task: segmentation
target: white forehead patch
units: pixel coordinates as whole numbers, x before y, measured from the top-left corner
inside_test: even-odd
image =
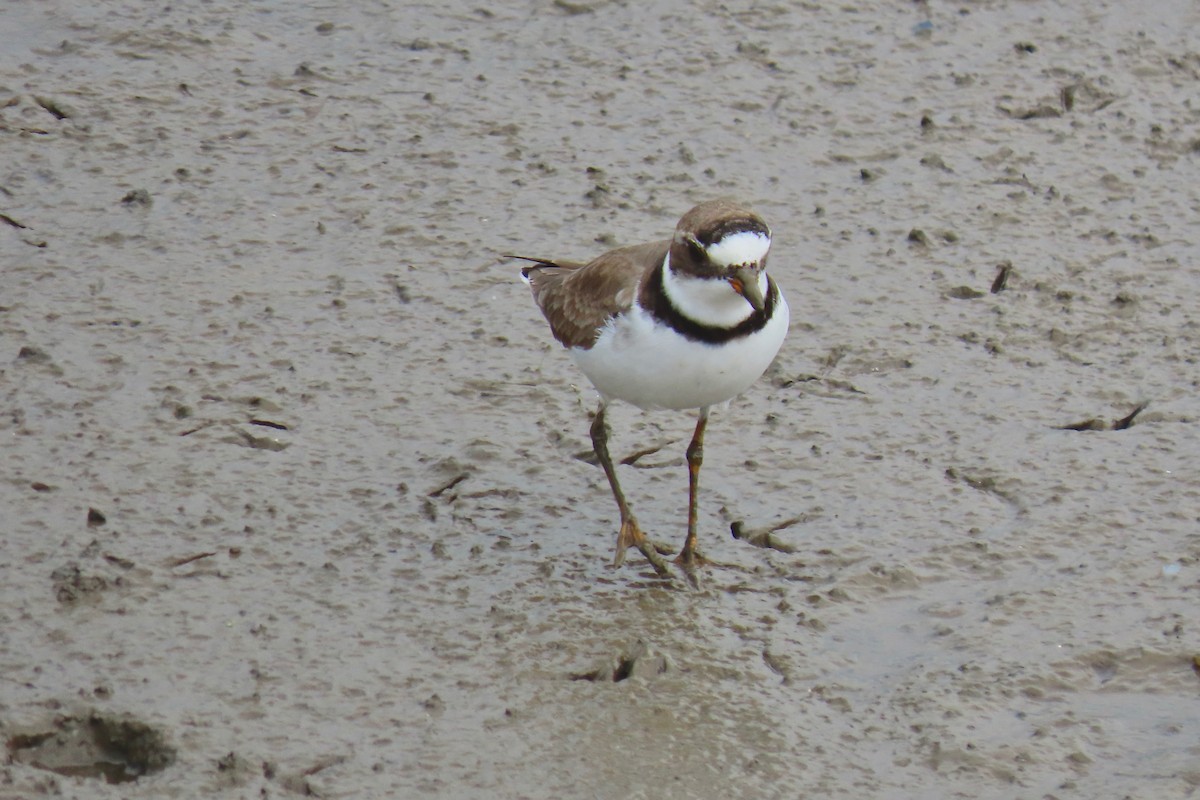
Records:
[[[725,266],[735,266],[745,264],[757,264],[767,255],[771,242],[769,236],[756,232],[745,231],[727,235],[705,249],[713,263]]]

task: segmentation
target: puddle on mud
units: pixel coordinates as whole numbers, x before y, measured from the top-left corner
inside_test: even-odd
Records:
[[[92,714],[86,717],[64,717],[55,719],[50,729],[11,735],[5,744],[12,761],[63,775],[103,780],[110,784],[129,783],[164,769],[175,761],[175,750],[165,743],[163,734],[150,726],[135,720]]]

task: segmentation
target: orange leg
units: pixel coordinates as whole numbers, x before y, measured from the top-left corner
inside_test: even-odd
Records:
[[[703,439],[708,417],[708,408],[701,408],[693,437],[686,452],[689,474],[688,528],[684,546],[676,561],[689,574],[695,566],[707,563],[697,549],[698,497],[700,469],[703,461]]]
[[[659,575],[664,576],[669,575],[669,570],[653,544],[641,530],[628,505],[620,486],[607,448],[608,430],[605,418],[606,405],[601,401],[590,430],[594,450],[608,480],[619,509],[621,520],[613,566],[620,566],[623,562],[626,549],[630,546],[636,547],[647,559]]]

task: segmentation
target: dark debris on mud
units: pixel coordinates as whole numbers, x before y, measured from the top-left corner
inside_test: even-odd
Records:
[[[175,761],[177,751],[168,744],[162,732],[132,717],[106,715],[94,711],[84,715],[59,717],[45,725],[35,727],[8,737],[6,746],[10,760],[62,775],[96,779],[112,784],[128,783],[165,769]]]

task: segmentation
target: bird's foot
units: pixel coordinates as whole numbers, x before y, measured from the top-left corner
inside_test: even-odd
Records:
[[[675,565],[681,570],[688,581],[694,588],[699,588],[699,568],[714,566],[724,566],[718,562],[715,562],[706,557],[697,548],[685,544],[684,548],[674,560]]]
[[[664,577],[669,576],[670,572],[660,553],[671,554],[672,550],[654,542],[642,532],[635,519],[631,516],[622,521],[616,544],[616,551],[613,563],[613,567],[619,567],[623,563],[626,549],[631,546],[635,547],[643,554],[653,567],[658,575]]]

